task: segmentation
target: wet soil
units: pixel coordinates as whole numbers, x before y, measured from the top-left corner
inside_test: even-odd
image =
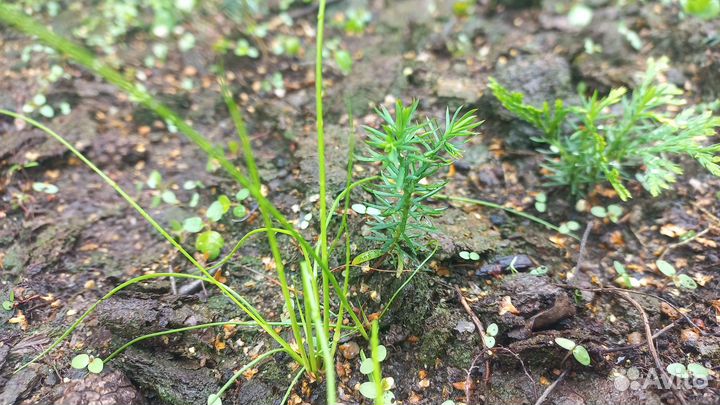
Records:
[[[582,30],[567,23],[567,2],[480,1],[469,17],[454,17],[450,3],[427,0],[367,1],[373,19],[362,35],[351,35],[330,26],[328,37],[339,37],[355,59],[352,73],[345,77],[331,61],[326,68],[326,102],[330,191],[337,194],[344,185],[350,108],[358,124],[377,125],[372,106],[419,98],[422,112],[434,117],[460,105],[475,107],[485,124],[452,171],[447,194],[489,200],[560,223],[570,220],[591,224],[581,266],[577,269],[579,242],[530,221],[496,210],[438,201],[448,212],[436,221],[440,251],[399,295],[382,322],[382,341],[389,353],[382,372],[396,381],[395,396],[403,404],[439,404],[449,399],[464,403],[532,404],[554,380],[561,379],[544,403],[565,404],[676,404],[679,400],[670,389],[618,389],[617,380],[633,366],[646,375],[656,366],[644,342],[644,319],[615,291],[596,289],[614,285],[613,260],[625,263],[631,275],[644,281],[636,299],[646,311],[662,364],[697,361],[716,369],[720,363],[720,307],[717,271],[720,260],[720,182],[689,161],[682,181],[662,198],[650,199],[633,183],[634,199],[623,205],[626,214],[616,225],[577,211],[566,189],[543,189],[539,154],[533,152],[532,130],[502,110],[485,88],[490,75],[537,103],[560,97],[572,101],[578,82],[606,92],[611,86],[631,86],[649,56],[670,55],[673,68],[665,78],[687,89],[691,103],[711,102],[720,92],[720,23],[680,19],[677,5],[593,1],[594,22]],[[138,284],[103,303],[65,343],[39,363],[13,374],[14,370],[47,346],[89,306],[122,280],[150,272],[191,271],[191,266],[104,183],[44,133],[0,117],[0,299],[15,291],[15,308],[0,313],[0,404],[201,404],[238,369],[274,343],[257,330],[216,328],[142,341],[108,364],[102,375],[89,376],[68,366],[79,350],[105,356],[139,334],[243,317],[212,290],[176,297],[168,280]],[[63,60],[41,53],[21,64],[20,54],[32,41],[0,26],[0,106],[17,111],[37,93],[72,103],[72,112],[48,122],[148,208],[159,192],[140,187],[153,169],[162,173],[163,184],[186,203],[193,193],[180,187],[188,180],[202,182],[199,207],[207,207],[218,193],[233,195],[239,188],[219,170],[208,170],[207,158],[157,118],[99,79]],[[318,215],[315,156],[312,48],[314,16],[302,6],[292,27],[280,26],[275,33],[299,34],[306,49],[296,58],[265,54],[258,61],[227,55],[224,60],[244,112],[269,198],[290,218],[299,222],[312,213],[306,237],[315,237]],[[197,33],[198,45],[187,53],[171,52],[167,61],[149,69],[141,63],[151,40],[140,32],[129,36],[119,51],[126,73],[147,76],[144,84],[219,146],[234,140],[234,129],[221,100],[212,67],[218,59],[210,45],[232,31],[233,22],[220,15],[200,15],[185,28]],[[223,276],[269,319],[280,319],[283,310],[265,242],[260,238],[245,246],[223,272]],[[225,404],[278,404],[295,373],[290,358],[278,355],[238,381],[222,399]],[[368,313],[377,312],[408,275],[379,270],[353,274],[353,299]],[[370,403],[359,395],[359,361],[338,356],[341,400],[345,403]],[[478,276],[478,269],[513,255],[526,255],[535,266],[547,266],[547,275],[505,272],[488,277]],[[653,268],[659,255],[701,283],[697,291],[680,293]],[[497,349],[488,357],[469,312],[463,308],[457,288],[483,325],[498,324]],[[184,203],[176,206],[163,204],[148,211],[164,225],[203,212]],[[323,383],[301,379],[289,403],[324,403]],[[707,387],[682,390],[688,404],[717,404],[720,400],[720,389],[714,376]],[[587,347],[593,362],[588,368],[575,362],[553,340],[563,336]],[[242,222],[224,221],[217,228],[229,242],[260,225],[257,216]],[[599,187],[584,196],[593,206],[618,201],[609,187]],[[44,88],[41,81],[54,63],[61,63],[69,76]],[[285,92],[264,91],[260,82],[276,72],[283,73]],[[639,35],[643,45],[637,51],[617,29],[620,20]],[[548,213],[535,212],[533,195],[548,191]],[[56,184],[60,192],[51,195],[32,191],[33,181]],[[300,258],[290,242],[282,241],[289,264]],[[602,54],[584,52],[585,37],[602,47]],[[346,11],[349,2],[332,2],[328,15]],[[361,216],[351,216],[351,227],[361,236],[364,228]],[[477,263],[459,259],[460,250],[478,252]],[[16,171],[10,167],[37,161],[38,166]],[[685,243],[679,238],[689,232],[703,235]],[[190,91],[180,86],[182,78],[194,81]],[[370,197],[359,191],[352,196],[358,203]],[[374,169],[365,166],[355,173],[356,179]],[[71,25],[63,13],[55,26]],[[192,237],[180,241],[192,250]]]

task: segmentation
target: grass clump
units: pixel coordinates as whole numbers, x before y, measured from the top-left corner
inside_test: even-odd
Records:
[[[640,85],[630,95],[624,87],[611,90],[607,96],[601,97],[596,90],[590,97],[581,96],[582,102],[577,106],[567,106],[559,99],[552,105],[546,101],[540,109],[525,103],[522,94],[509,91],[494,79],[490,78],[490,89],[505,108],[540,130],[541,134],[531,139],[545,147],[539,150],[546,156],[545,166],[551,186],[569,186],[573,194],[583,193],[588,187],[608,181],[623,201],[632,197],[624,183],[635,177],[652,196],[658,196],[672,185],[683,172],[683,167],[671,160],[672,155],[686,155],[694,159],[715,176],[720,176],[720,144],[705,146],[699,141],[715,134],[720,124],[720,118],[713,116],[711,111],[699,111],[693,107],[684,109],[675,115],[672,111],[685,104],[682,91],[672,84],[658,82],[657,78],[668,69],[667,57],[656,60],[651,59]]]

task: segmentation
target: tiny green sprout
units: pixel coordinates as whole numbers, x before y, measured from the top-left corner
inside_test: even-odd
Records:
[[[473,6],[474,1],[464,0],[458,0],[453,3],[452,9],[453,13],[456,17],[461,18],[467,17],[471,14]]]
[[[720,16],[720,0],[681,0],[684,13],[708,20]]]
[[[72,368],[81,370],[87,368],[88,371],[92,373],[97,374],[101,373],[104,367],[102,359],[95,357],[83,353],[75,356],[71,361]]]
[[[460,257],[465,260],[469,260],[478,261],[480,258],[479,254],[476,252],[461,251],[459,254]]]
[[[629,289],[634,287],[636,285],[632,282],[635,281],[637,284],[637,280],[630,278],[623,264],[617,261],[613,261],[613,266],[616,271],[620,277],[616,281],[616,283],[620,284],[624,287]],[[617,281],[622,281],[620,282]]]
[[[231,202],[229,198],[225,195],[220,195],[208,208],[206,212],[206,217],[212,221],[216,222],[220,221],[225,213],[228,212],[231,207]]]
[[[613,223],[617,223],[621,216],[623,212],[623,208],[620,206],[616,204],[610,204],[607,208],[608,217]]]
[[[6,311],[12,311],[14,307],[14,291],[11,287],[9,294],[8,299],[3,301],[2,304],[2,308]]]
[[[366,357],[364,353],[365,352],[361,352],[361,361],[360,372],[365,375],[369,375],[374,371],[373,360],[371,357]],[[378,361],[383,362],[387,355],[387,350],[382,344],[377,347],[378,351]]]
[[[154,189],[158,188],[161,185],[162,181],[162,176],[159,171],[155,170],[153,170],[150,174],[148,178],[146,183],[149,188]]]
[[[201,231],[204,225],[202,219],[196,216],[194,217],[186,218],[182,224],[182,230],[189,233],[196,233]]]
[[[541,191],[535,198],[535,208],[538,212],[543,213],[546,211],[547,207],[547,197],[545,193]]]
[[[573,26],[579,28],[583,28],[587,26],[591,22],[593,17],[593,13],[592,9],[582,3],[579,3],[571,8],[567,16],[569,24]]]
[[[690,376],[687,369],[684,364],[678,363],[670,363],[666,368],[667,372],[672,375],[676,377],[685,379],[690,377]]]
[[[236,193],[235,198],[238,201],[242,201],[248,198],[250,194],[250,191],[246,188],[242,188],[242,189],[237,192],[239,193]]]
[[[52,184],[43,182],[35,182],[32,186],[33,190],[38,192],[42,192],[48,194],[55,194],[59,191],[58,187]]]
[[[252,58],[258,58],[260,54],[257,48],[251,46],[249,42],[245,39],[240,39],[237,43],[234,51],[235,55],[243,57],[246,56]]]
[[[697,288],[697,284],[690,276],[683,274],[678,275],[676,270],[673,265],[668,262],[664,260],[657,260],[656,265],[659,271],[666,276],[672,279],[676,287],[693,290]]]
[[[352,71],[353,64],[353,60],[351,55],[348,51],[344,50],[337,50],[334,55],[335,62],[343,75],[349,75]]]
[[[605,218],[609,219],[612,223],[617,223],[621,216],[623,212],[622,207],[616,204],[610,204],[607,208],[600,206],[595,206],[591,208],[591,214],[599,218]]]
[[[694,362],[688,364],[686,366],[681,363],[672,363],[667,366],[666,369],[669,374],[679,378],[686,379],[692,377],[703,379],[707,379],[710,374],[710,369],[706,368],[706,367],[699,363]]]
[[[195,245],[196,249],[207,256],[208,260],[212,260],[218,257],[223,247],[225,242],[221,234],[215,231],[207,231],[198,235]]]
[[[577,344],[573,341],[569,339],[559,337],[555,339],[555,343],[566,350],[571,351],[575,359],[582,365],[586,366],[590,365],[591,361],[589,354],[586,349],[582,346]]]
[[[508,266],[512,274],[518,274],[519,272],[515,266],[515,264],[517,260],[518,256],[514,256]]]
[[[362,34],[372,18],[370,11],[365,8],[355,8],[348,10],[346,17],[347,21],[345,24],[345,31],[350,34]]]
[[[496,343],[495,337],[496,337],[499,331],[497,324],[491,323],[486,329],[486,330],[482,335],[484,343],[486,348],[490,349],[494,347]]]
[[[178,204],[179,202],[174,192],[170,190],[164,190],[161,194],[161,198],[163,202],[167,204],[174,205]]]
[[[379,344],[378,335],[378,326],[377,321],[374,321],[372,327],[372,333],[370,341],[370,345],[372,352],[372,357],[368,358],[362,350],[360,353],[361,364],[360,369],[361,373],[368,376],[369,381],[362,383],[359,389],[361,394],[368,399],[374,399],[376,404],[384,405],[385,404],[393,404],[395,397],[391,390],[394,386],[394,381],[391,377],[383,378],[382,373],[381,362],[387,357],[387,351],[385,347]]]
[[[580,229],[580,225],[578,222],[574,221],[569,221],[562,223],[559,227],[559,232],[566,235],[571,234],[571,233]]]
[[[242,218],[246,216],[247,214],[247,209],[242,205],[238,205],[234,207],[233,208],[233,215],[237,218]]]
[[[38,111],[42,116],[46,118],[50,118],[54,117],[55,113],[55,111],[53,107],[49,105],[45,105],[41,106]]]
[[[529,273],[530,275],[535,276],[541,276],[546,274],[550,271],[548,267],[543,265],[532,269]]]

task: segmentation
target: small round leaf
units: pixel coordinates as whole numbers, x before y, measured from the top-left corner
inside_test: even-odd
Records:
[[[596,206],[591,208],[591,214],[595,216],[600,218],[604,218],[607,216],[607,212],[605,208],[601,206]]]
[[[98,374],[101,373],[104,367],[104,364],[101,358],[94,358],[88,365],[88,370],[92,373]]]
[[[494,347],[496,342],[495,337],[485,335],[483,336],[486,347],[489,349]]]
[[[666,261],[662,260],[656,260],[656,265],[659,271],[665,275],[669,277],[673,277],[676,273],[675,269],[671,264]]]
[[[387,350],[385,346],[381,345],[380,344],[377,348],[377,353],[378,361],[381,362],[385,360],[387,355]]]
[[[89,365],[90,361],[90,356],[86,354],[80,354],[78,355],[77,355],[72,359],[71,364],[72,368],[79,369],[83,369]]]
[[[374,369],[374,364],[372,358],[366,358],[361,362],[360,371],[362,374],[367,375],[372,373]]]
[[[687,366],[687,371],[694,376],[700,378],[706,378],[710,375],[710,370],[703,366],[702,364],[698,363],[689,363]]]
[[[683,364],[679,363],[670,363],[666,368],[667,372],[672,375],[675,376],[682,378],[687,378],[688,376],[687,370],[685,366]]]
[[[43,182],[35,182],[32,186],[33,190],[37,191],[38,192],[42,192],[48,194],[55,194],[59,191],[58,187],[52,184]]]
[[[677,287],[688,289],[695,289],[697,288],[697,284],[690,276],[683,274],[682,274],[677,277],[677,279],[675,283]]]
[[[225,211],[224,210],[221,202],[215,200],[208,208],[206,212],[206,217],[212,221],[215,222],[219,221],[222,217]]]
[[[221,399],[218,395],[214,394],[210,394],[208,397],[207,404],[210,405],[222,405],[222,403]]]
[[[184,220],[182,225],[182,229],[187,232],[192,233],[196,233],[202,230],[203,226],[203,222],[201,218],[196,216],[197,217],[191,217]]]
[[[469,260],[470,258],[470,253],[466,251],[461,251],[460,253],[459,251],[459,255],[462,259],[466,260]]]
[[[582,346],[578,345],[572,351],[573,355],[578,362],[583,365],[586,366],[590,365],[591,361],[589,354],[586,349]]]
[[[487,327],[487,331],[486,332],[488,335],[493,337],[497,335],[499,331],[497,324],[493,323],[492,323]]]
[[[235,197],[237,201],[242,201],[246,199],[250,196],[250,191],[246,188],[244,188],[239,191],[238,192]]]
[[[247,212],[247,209],[242,205],[238,205],[233,208],[233,215],[238,218],[242,218],[246,216]]]
[[[215,259],[219,254],[224,245],[224,239],[218,232],[214,231],[207,231],[202,233],[197,237],[195,245],[196,249],[201,252],[207,255],[209,260]]]
[[[555,343],[559,345],[561,347],[567,350],[572,350],[576,347],[576,343],[573,341],[565,338],[559,337],[555,339]]]
[[[165,190],[161,195],[161,200],[167,204],[176,204],[179,202],[174,192],[169,190]]]
[[[351,206],[352,210],[359,214],[365,214],[367,209],[367,207],[366,206],[362,204],[356,203]]]
[[[374,399],[376,398],[378,393],[377,392],[376,387],[374,382],[366,382],[360,385],[360,393],[366,398],[370,399]]]

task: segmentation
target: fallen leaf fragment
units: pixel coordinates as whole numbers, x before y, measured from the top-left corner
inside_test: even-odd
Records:
[[[499,304],[499,315],[501,316],[507,313],[510,313],[514,315],[518,315],[520,313],[519,312],[516,307],[512,304],[511,297],[509,296],[503,296]]]

